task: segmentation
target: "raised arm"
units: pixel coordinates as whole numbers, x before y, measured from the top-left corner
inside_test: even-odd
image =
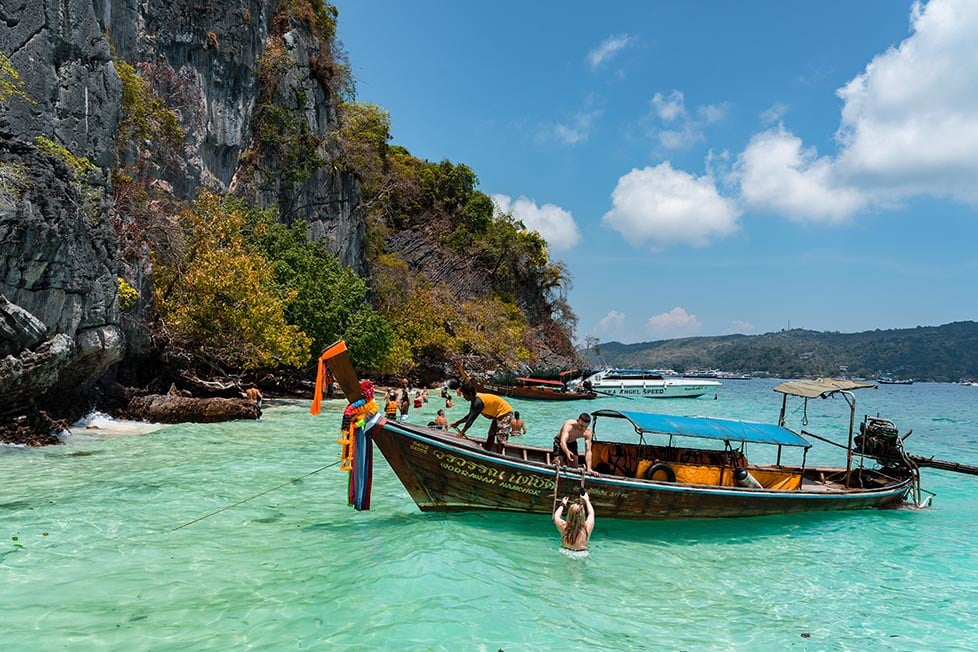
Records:
[[[582,498],[587,514],[586,513],[585,528],[589,537],[595,527],[595,516],[593,506],[591,505],[588,492],[583,494]]]
[[[567,504],[567,497],[564,497],[554,512],[553,517],[553,523],[562,535],[566,526],[566,522],[562,519],[562,515],[564,508]]]

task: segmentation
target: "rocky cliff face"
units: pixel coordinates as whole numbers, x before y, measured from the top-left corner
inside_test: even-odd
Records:
[[[304,21],[279,15],[280,2],[245,1],[75,0],[0,0],[0,48],[22,77],[24,96],[5,97],[0,112],[0,298],[0,350],[7,357],[0,367],[0,416],[23,412],[33,399],[42,408],[62,413],[91,399],[92,386],[126,352],[116,281],[122,270],[142,293],[144,310],[150,296],[151,270],[144,250],[138,258],[120,261],[116,232],[127,216],[112,214],[111,172],[128,154],[116,147],[123,89],[111,55],[127,60],[177,114],[187,136],[173,164],[156,168],[160,181],[177,199],[193,198],[204,186],[218,192],[235,191],[264,207],[277,206],[284,220],[307,219],[311,236],[325,240],[344,263],[363,271],[363,228],[356,211],[359,189],[353,177],[333,172],[326,138],[316,140],[317,169],[284,185],[276,175],[282,168],[256,141],[255,114],[263,96],[279,103],[310,133],[324,135],[336,125],[335,97],[313,69],[324,46]],[[290,71],[271,91],[263,87],[258,72],[269,44],[285,43],[280,62]],[[139,332],[139,323],[125,332]],[[241,157],[251,150],[246,166]]]
[[[359,181],[338,164],[336,64],[326,7],[317,0],[0,0],[0,50],[21,75],[23,93],[0,94],[0,356],[0,423],[31,412],[30,423],[38,422],[36,409],[48,410],[56,417],[75,416],[99,398],[98,381],[111,374],[120,360],[133,361],[148,350],[148,321],[152,313],[152,267],[146,245],[134,246],[126,235],[133,219],[115,201],[112,172],[132,166],[138,149],[153,151],[154,142],[127,143],[118,135],[124,109],[123,87],[116,61],[125,60],[177,116],[186,136],[173,152],[150,162],[140,182],[166,193],[173,200],[171,212],[204,189],[240,196],[263,208],[276,206],[283,222],[305,220],[311,239],[323,241],[343,263],[363,275],[367,271]],[[401,254],[413,270],[450,284],[460,297],[485,292],[484,275],[463,258],[438,249],[438,234],[398,232],[386,245]],[[527,287],[517,299],[532,321],[540,364],[563,364],[574,356],[566,337],[551,321],[539,287]],[[120,311],[119,277],[137,288],[140,298],[134,306]]]

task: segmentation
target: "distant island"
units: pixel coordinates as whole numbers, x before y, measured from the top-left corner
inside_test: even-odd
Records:
[[[721,369],[729,372],[778,377],[812,377],[843,376],[873,378],[884,374],[896,379],[947,382],[978,378],[978,321],[961,321],[934,327],[868,331],[857,333],[823,332],[795,329],[756,335],[731,335],[712,337],[697,337],[629,344],[607,342],[591,345],[580,353],[593,367],[606,366],[636,368],[670,368],[682,372],[698,369]]]

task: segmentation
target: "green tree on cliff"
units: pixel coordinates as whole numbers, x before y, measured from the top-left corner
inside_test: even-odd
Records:
[[[377,370],[390,348],[395,335],[391,325],[373,310],[368,301],[369,291],[366,281],[345,266],[321,243],[308,241],[305,222],[298,221],[289,226],[278,223],[276,210],[250,210],[241,202],[229,199],[225,202],[248,215],[247,238],[273,265],[275,284],[281,294],[294,297],[285,310],[286,319],[312,339],[312,351],[316,354],[338,339],[344,339],[359,367],[366,370]]]
[[[197,352],[200,357],[246,369],[267,366],[301,366],[309,362],[311,340],[296,326],[286,322],[285,309],[296,297],[296,291],[281,292],[274,283],[275,269],[265,258],[246,242],[242,233],[246,223],[246,213],[240,205],[224,202],[215,195],[205,192],[179,219],[184,241],[171,259],[156,263],[156,306],[163,326],[178,345]]]

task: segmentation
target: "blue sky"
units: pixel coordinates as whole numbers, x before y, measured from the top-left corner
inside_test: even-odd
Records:
[[[924,4],[887,0],[801,2],[544,2],[428,0],[338,0],[340,36],[356,79],[358,100],[379,105],[391,113],[392,142],[427,160],[465,163],[478,175],[480,189],[548,240],[552,260],[564,260],[574,280],[568,299],[579,319],[577,337],[630,343],[688,336],[770,332],[790,327],[843,332],[936,325],[978,316],[978,1],[936,0]]]

